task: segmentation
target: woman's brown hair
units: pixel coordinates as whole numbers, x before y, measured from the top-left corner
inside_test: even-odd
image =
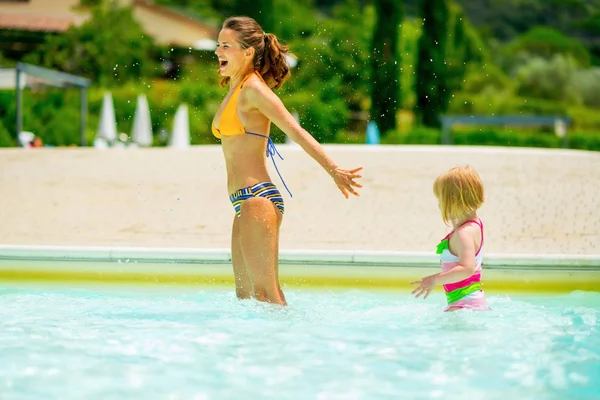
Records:
[[[281,44],[273,33],[265,33],[259,24],[253,19],[249,17],[231,17],[224,21],[222,28],[235,31],[238,35],[238,41],[243,49],[247,49],[251,47],[255,49],[253,61],[254,69],[260,73],[262,77],[270,88],[275,89],[280,88],[290,75],[290,69],[285,56],[288,54],[288,46]],[[225,86],[229,83],[230,77],[223,77],[220,85]]]

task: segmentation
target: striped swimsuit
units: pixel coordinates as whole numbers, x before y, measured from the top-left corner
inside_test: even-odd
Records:
[[[480,226],[482,238],[481,244],[475,256],[475,273],[466,279],[458,282],[443,285],[446,294],[448,306],[445,310],[468,308],[468,309],[489,310],[484,295],[481,284],[481,278],[483,254],[483,225],[481,220],[470,220],[463,222],[459,227],[469,223],[474,223]],[[442,271],[446,272],[459,265],[459,258],[450,252],[448,245],[451,237],[455,230],[452,230],[438,245],[437,253],[440,254],[440,260]]]
[[[234,208],[237,217],[239,218],[241,214],[241,206],[243,201],[252,197],[263,197],[271,201],[279,210],[283,215],[284,211],[284,201],[279,191],[273,183],[269,182],[262,182],[238,190],[230,195],[230,200]]]

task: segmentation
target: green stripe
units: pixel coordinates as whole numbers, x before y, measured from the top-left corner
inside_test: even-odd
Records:
[[[453,291],[446,293],[447,300],[449,304],[453,303],[474,292],[481,290],[481,282],[475,282],[470,285],[466,287],[457,289]]]

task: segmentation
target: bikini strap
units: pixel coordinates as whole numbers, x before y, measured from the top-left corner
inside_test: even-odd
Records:
[[[242,80],[238,86],[239,87],[235,90],[240,90],[243,86],[243,85],[251,76],[256,75],[260,78],[261,81],[265,82],[264,80],[258,71],[255,71],[245,76]]]
[[[244,84],[253,74],[249,74],[245,77],[244,77],[234,90],[228,102],[226,107],[229,107],[229,103],[235,106],[236,113],[237,111],[237,98]]]
[[[476,256],[479,254],[483,246],[484,240],[484,231],[483,224],[480,218],[476,219],[478,220],[472,219],[465,221],[456,228],[446,235],[442,241],[447,240],[449,240],[452,235],[456,230],[457,229],[468,223],[472,222],[476,224],[480,227],[481,233],[481,241],[480,246],[477,252],[476,251]]]
[[[457,229],[468,223],[472,222],[477,224],[478,225],[482,228],[482,224],[480,220],[470,219],[465,221],[460,225],[455,229]]]
[[[266,157],[271,158],[274,166],[279,177],[288,193],[289,193],[290,197],[293,197],[291,192],[288,188],[276,164],[274,156],[277,155],[281,160],[285,160],[278,151],[273,141],[269,136],[251,132],[246,132],[246,134],[262,137],[267,139]]]

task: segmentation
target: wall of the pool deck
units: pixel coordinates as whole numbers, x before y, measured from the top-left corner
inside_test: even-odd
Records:
[[[228,249],[198,249],[99,247],[6,246],[0,246],[0,282],[48,282],[74,283],[225,286],[233,285],[230,253]],[[429,253],[399,252],[282,250],[280,256],[280,276],[283,284],[292,287],[339,288],[409,289],[410,282],[439,268],[438,257]],[[484,289],[499,293],[516,292],[544,292],[553,293],[579,290],[600,292],[600,255],[500,255],[488,254],[484,262]]]

